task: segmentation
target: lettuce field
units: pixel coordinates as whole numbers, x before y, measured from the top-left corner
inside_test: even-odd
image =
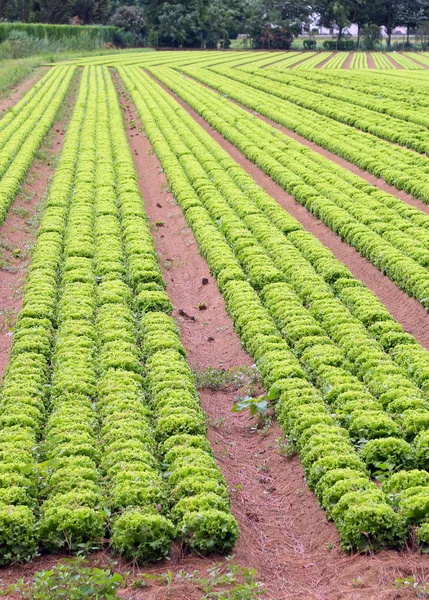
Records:
[[[90,57],[44,67],[40,77],[0,118],[0,266],[5,281],[0,286],[1,329],[0,350],[0,565],[11,570],[55,556],[98,551],[144,569],[206,568],[215,557],[234,555],[241,565],[257,569],[266,587],[255,596],[187,596],[182,587],[173,598],[400,598],[392,588],[395,578],[417,573],[429,580],[429,120],[429,56],[414,53],[278,52],[188,52],[166,51]],[[227,380],[224,386],[207,381],[209,372]],[[149,590],[141,598],[165,598]],[[42,165],[45,150],[50,148],[51,158]]]

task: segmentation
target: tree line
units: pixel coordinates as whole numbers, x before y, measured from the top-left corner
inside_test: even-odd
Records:
[[[348,27],[352,22],[358,25],[358,43],[362,35],[368,44],[375,44],[380,35],[380,27],[384,26],[389,47],[393,30],[400,25],[406,27],[409,41],[409,33],[425,27],[429,30],[429,0],[308,0],[174,0],[0,0],[0,20],[60,24],[70,23],[83,24],[112,24],[121,28],[138,43],[163,46],[179,46],[205,48],[228,47],[230,38],[243,34],[251,47],[289,48],[294,37],[305,31],[311,34],[315,26],[324,26],[337,30],[337,46],[340,47]]]

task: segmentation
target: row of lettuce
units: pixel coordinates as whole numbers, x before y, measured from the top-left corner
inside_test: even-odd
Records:
[[[226,67],[213,67],[213,71],[230,76],[237,77],[239,81],[243,82],[252,87],[291,103],[373,135],[385,140],[405,146],[423,154],[429,153],[428,128],[429,121],[418,111],[409,110],[406,114],[408,118],[404,120],[404,114],[399,112],[399,105],[396,109],[391,106],[389,111],[376,110],[377,103],[370,105],[361,102],[353,101],[353,92],[349,91],[347,97],[322,93],[315,86],[295,85],[290,85],[290,81],[277,77],[274,81],[269,77],[261,76],[255,68],[250,75],[236,74],[237,69],[233,69]]]
[[[380,97],[380,83],[377,87],[378,96],[371,93],[372,88],[366,89],[365,84],[360,84],[360,89],[350,88],[346,89],[336,85],[336,80],[331,78],[328,85],[324,82],[319,82],[317,77],[312,78],[312,72],[306,73],[301,77],[293,71],[289,72],[257,69],[249,67],[244,70],[253,74],[255,80],[260,82],[267,78],[269,83],[274,82],[282,84],[276,87],[276,95],[283,97],[282,91],[286,89],[301,94],[300,89],[309,92],[309,98],[317,98],[319,103],[324,98],[331,98],[340,101],[335,104],[348,112],[351,125],[361,128],[359,121],[353,122],[354,114],[359,110],[358,118],[365,118],[365,112],[355,108],[357,106],[373,112],[384,114],[399,120],[417,124],[424,140],[426,131],[429,126],[429,119],[422,110],[421,106],[427,106],[428,98],[424,96],[422,105],[419,104],[419,94],[407,93],[407,101],[403,102],[398,98],[384,98],[384,84],[381,83],[383,97]],[[395,133],[399,134],[396,121],[388,121],[390,133],[393,123],[395,127]],[[407,125],[402,122],[402,128],[409,129]],[[383,123],[377,122],[378,127]],[[377,121],[384,118],[380,116]],[[377,115],[371,115],[372,119]]]
[[[417,538],[423,547],[429,542],[428,516],[429,484],[427,444],[429,429],[429,407],[427,399],[427,378],[429,374],[429,355],[391,316],[375,297],[311,235],[307,232],[252,180],[206,132],[153,79],[136,67],[120,67],[119,73],[135,104],[177,200],[215,277],[244,348],[253,356],[270,397],[277,398],[276,414],[289,440],[295,444],[300,456],[308,484],[315,492],[321,505],[337,526],[345,550],[403,544],[408,526],[417,525]],[[382,490],[371,479],[385,464],[390,464]]]
[[[429,159],[425,156],[404,147],[394,145],[377,137],[293,103],[284,100],[268,92],[257,89],[252,84],[253,76],[238,69],[181,67],[181,70],[218,91],[223,95],[239,102],[248,108],[299,134],[306,139],[317,144],[376,176],[382,178],[388,183],[411,194],[424,202],[429,202],[429,187],[427,183],[427,174],[429,170]],[[265,91],[270,85],[264,78],[262,87]]]
[[[1,396],[0,439],[2,463],[0,471],[0,562],[31,558],[38,549],[72,551],[101,544],[108,536],[112,549],[132,560],[155,560],[167,555],[175,538],[199,552],[230,552],[240,532],[231,512],[227,485],[213,457],[206,435],[206,421],[178,333],[146,219],[114,85],[106,67],[88,67],[83,70],[81,84],[55,176],[50,187],[32,259]]]
[[[9,210],[42,143],[53,124],[59,108],[64,100],[74,75],[76,67],[72,66],[54,68],[47,73],[38,84],[33,87],[3,118],[0,122],[0,225],[4,221]]]
[[[398,109],[407,111],[395,113],[395,116],[406,119],[419,116],[413,112],[409,110],[417,107],[427,107],[429,103],[428,92],[428,86],[424,87],[423,83],[413,77],[401,79],[401,85],[398,90],[398,76],[389,76],[385,74],[381,77],[370,72],[364,72],[354,73],[347,70],[336,74],[314,70],[302,72],[299,77],[299,85],[306,85],[311,83],[321,93],[328,95],[332,93],[333,97],[340,95],[341,99],[349,98],[348,92],[353,103],[357,100],[370,102],[369,106],[386,111]],[[259,75],[273,79],[286,74],[275,69],[257,71]],[[284,82],[290,81],[291,85],[298,85],[298,78],[292,72],[288,72]],[[250,72],[254,71],[252,65],[240,67],[243,71]],[[379,96],[382,87],[382,97]]]
[[[284,136],[281,132],[194,81],[183,77],[172,69],[149,67],[150,71],[188,103],[216,129],[312,213],[320,219],[345,241],[352,245],[409,295],[418,299],[426,308],[429,288],[428,216],[392,195],[384,192],[298,142]]]

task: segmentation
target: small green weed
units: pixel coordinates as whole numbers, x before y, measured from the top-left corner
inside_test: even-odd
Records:
[[[208,569],[207,574],[202,574],[198,569],[191,572],[180,571],[174,576],[171,570],[166,573],[157,575],[149,574],[143,574],[140,579],[134,580],[133,587],[139,589],[150,587],[150,581],[166,586],[169,592],[175,582],[180,583],[188,583],[202,592],[201,600],[256,600],[264,596],[264,585],[257,580],[256,570],[239,566],[232,562],[232,557],[228,557],[225,564],[221,564]]]
[[[419,582],[412,576],[404,578],[396,578],[394,582],[395,588],[398,589],[403,590],[407,589],[412,590],[417,598],[425,600],[429,599],[429,582]]]
[[[5,308],[0,310],[0,332],[3,333],[12,330],[15,324],[17,316],[17,309],[13,308]]]
[[[208,367],[202,371],[194,370],[194,374],[196,387],[200,389],[204,388],[214,390],[212,391],[233,389],[231,390],[235,391],[245,386],[255,385],[258,380],[258,374],[256,368],[252,367],[236,367],[228,370],[220,368]]]
[[[118,598],[116,591],[124,583],[121,575],[112,573],[109,569],[90,568],[84,566],[84,559],[76,558],[61,563],[50,570],[36,572],[32,581],[19,580],[17,584],[13,584],[6,589],[1,591],[1,595],[6,596],[10,593],[19,593],[24,600],[114,600]]]
[[[297,449],[294,443],[290,441],[278,437],[276,440],[276,446],[277,450],[280,455],[288,458],[296,454],[297,454]]]
[[[12,212],[21,218],[25,219],[29,218],[30,214],[31,214],[30,211],[22,207],[17,206],[17,207],[12,208]]]

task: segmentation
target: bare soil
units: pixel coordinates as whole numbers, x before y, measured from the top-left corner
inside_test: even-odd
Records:
[[[66,126],[74,100],[74,96],[77,88],[77,78],[71,86],[63,108],[60,109],[59,118],[54,124],[50,132],[38,152],[18,195],[12,205],[4,222],[0,227],[0,380],[8,363],[13,337],[13,326],[21,308],[23,288],[27,271],[31,260],[31,253],[35,240],[43,203],[50,179],[55,171],[56,158],[60,154],[64,139]]]
[[[370,52],[368,52],[366,53],[367,57],[367,60],[369,69],[377,69],[376,65],[375,64],[372,56]]]
[[[396,61],[394,59],[389,53],[384,54],[397,70],[402,70],[405,68],[401,65]]]
[[[347,70],[350,69],[352,60],[353,58],[353,53],[351,52],[350,51],[346,60],[343,64],[342,68]]]
[[[279,453],[276,441],[282,434],[274,421],[266,436],[253,432],[247,416],[231,413],[234,392],[202,390],[202,404],[209,417],[209,436],[217,459],[231,490],[233,511],[240,524],[241,536],[236,548],[234,562],[257,569],[260,579],[265,583],[268,597],[274,600],[351,600],[412,598],[409,592],[397,591],[393,584],[394,578],[414,573],[420,581],[429,578],[429,560],[412,551],[380,553],[376,556],[346,555],[339,548],[336,528],[328,521],[306,485],[298,457],[286,458]],[[135,122],[136,128],[128,129],[128,137],[132,150],[147,214],[152,223],[162,220],[165,226],[153,230],[155,243],[167,283],[167,291],[177,309],[181,306],[186,313],[196,317],[196,321],[183,318],[178,320],[190,364],[203,366],[222,364],[224,368],[251,363],[251,359],[242,349],[225,309],[223,300],[200,255],[192,232],[188,230],[184,217],[168,191],[166,178],[144,132],[139,132],[140,123],[136,110],[119,85],[120,99],[124,109],[126,123]],[[182,584],[172,586],[169,593],[155,582],[147,591],[140,591],[134,598],[201,598]],[[178,569],[206,568],[212,563],[212,558],[198,558],[174,553],[168,565],[174,572]],[[194,307],[201,299],[210,307],[200,318]],[[215,339],[207,352],[207,331],[212,331]],[[165,563],[143,571],[162,573]],[[201,287],[201,277],[209,278],[209,285]],[[175,266],[166,268],[164,256]],[[218,325],[227,332],[219,338]],[[243,159],[240,164],[250,167]]]
[[[344,242],[321,221],[311,214],[290,195],[252,162],[245,157],[239,150],[208,125],[206,121],[201,117],[182,100],[171,92],[167,87],[160,83],[164,90],[174,97],[181,105],[230,155],[238,163],[252,176],[255,182],[274,198],[284,209],[301,223],[305,229],[314,235],[333,252],[337,259],[347,266],[356,278],[360,279],[381,301],[396,319],[401,323],[405,330],[413,335],[425,348],[429,349],[429,320],[426,311],[420,303],[403,292],[388,278],[351,246]],[[284,133],[351,171],[384,190],[393,193],[406,202],[429,214],[429,206],[390,186],[335,155],[306,140],[293,132],[284,128],[262,116],[258,115],[261,119]]]
[[[240,525],[241,537],[235,550],[234,563],[257,569],[259,579],[265,583],[267,592],[264,598],[275,600],[405,600],[415,597],[414,592],[395,589],[394,578],[414,575],[420,582],[429,580],[429,560],[412,550],[383,552],[374,556],[346,555],[339,549],[336,528],[327,521],[314,496],[306,486],[298,457],[287,458],[280,453],[276,444],[282,433],[274,421],[265,434],[255,432],[247,416],[230,412],[235,392],[228,389],[219,391],[201,390],[201,400],[209,420],[209,437],[217,459],[230,487],[233,511]],[[252,359],[242,349],[225,309],[224,302],[181,212],[168,190],[168,185],[157,158],[144,132],[138,132],[141,125],[133,105],[118,85],[130,143],[148,216],[152,224],[153,237],[167,284],[167,291],[175,306],[175,311],[190,364],[201,368],[211,365],[225,368],[252,364]],[[121,598],[140,600],[201,600],[202,588],[185,582],[175,582],[174,575],[181,570],[190,573],[197,568],[202,576],[211,567],[224,563],[220,556],[197,557],[186,554],[176,545],[169,560],[143,568],[113,558],[108,550],[93,554],[91,563],[107,566],[128,575],[128,587],[120,591]],[[51,555],[38,557],[31,564],[0,569],[0,583],[5,586],[21,577],[28,581],[35,571],[51,568],[61,557]],[[170,570],[174,576],[170,586],[150,580],[142,590],[131,585],[142,574],[165,574]],[[198,311],[199,302],[207,303],[207,310]],[[208,284],[202,286],[202,278],[208,278]],[[137,127],[129,125],[132,118]],[[208,337],[214,337],[214,342],[208,342]]]
[[[319,69],[323,68],[325,64],[331,60],[336,56],[337,52],[335,52],[329,56],[321,62],[322,63],[317,64],[315,68]]]
[[[12,89],[6,97],[0,97],[0,119],[8,109],[16,104],[48,71],[48,67],[38,67],[26,78],[21,81],[16,85]]]

